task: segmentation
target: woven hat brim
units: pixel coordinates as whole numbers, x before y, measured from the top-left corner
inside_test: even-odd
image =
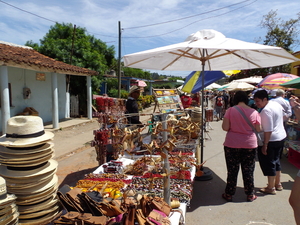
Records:
[[[40,152],[36,154],[18,155],[8,155],[1,153],[0,154],[0,163],[3,162],[3,163],[16,162],[24,161],[37,160],[41,158],[45,157],[49,155],[51,155],[55,152],[51,149],[50,149],[47,151]]]
[[[48,208],[57,204],[58,203],[58,199],[54,198],[57,196],[53,195],[49,198],[44,200],[44,201],[37,204],[28,205],[26,206],[22,206],[18,205],[18,211],[21,213],[19,214],[24,214],[37,212]]]
[[[46,216],[39,217],[32,219],[19,219],[19,224],[26,225],[36,225],[47,224],[49,223],[55,218],[61,214],[61,212],[58,208],[58,210],[55,210],[55,211],[45,215]]]
[[[37,182],[41,182],[51,177],[56,173],[57,169],[56,169],[42,175],[29,178],[25,179],[18,179],[5,178],[6,182],[6,184],[8,187],[13,186],[20,186],[29,187],[31,185],[36,183]]]
[[[43,153],[41,152],[48,151],[53,148],[54,144],[55,143],[50,142],[47,142],[37,147],[21,148],[10,148],[2,146],[0,146],[0,155],[2,155],[2,157],[8,157],[10,156],[14,158],[19,157],[24,157],[24,156],[33,154],[36,155],[41,154]]]
[[[13,194],[7,194],[7,197],[4,199],[0,200],[0,205],[1,207],[5,205],[9,204],[15,201],[16,200],[16,196]]]
[[[0,159],[0,164],[6,166],[17,167],[21,167],[36,166],[48,161],[53,157],[52,153],[37,159],[32,159],[21,161],[14,161],[12,162],[8,161],[4,162],[1,160]]]
[[[16,203],[17,205],[24,206],[28,205],[37,204],[43,201],[48,198],[49,198],[53,195],[57,196],[56,195],[56,191],[54,189],[54,191],[44,194],[42,195],[44,196],[35,197],[37,198],[32,198],[25,200],[19,200],[19,198],[17,198]]]
[[[36,200],[42,198],[43,198],[44,195],[48,195],[50,193],[56,192],[58,188],[58,184],[56,185],[55,185],[39,193],[29,195],[25,194],[18,194],[18,200],[32,200],[33,202],[34,198]]]
[[[17,195],[20,194],[24,194],[30,195],[32,194],[39,193],[46,190],[51,187],[57,185],[58,181],[58,177],[55,174],[50,182],[44,182],[40,184],[33,187],[28,188],[24,188],[20,190],[17,190],[15,189],[11,191],[11,188],[7,187],[8,192],[11,192]]]
[[[0,175],[4,177],[4,178],[8,177],[9,178],[17,178],[21,179],[23,178],[32,177],[44,174],[56,169],[58,165],[57,161],[50,159],[46,164],[38,168],[30,170],[13,170],[9,169],[5,166],[0,166]]]
[[[34,146],[50,141],[48,140],[52,140],[55,134],[49,131],[45,131],[45,134],[42,135],[38,137],[30,138],[6,138],[6,136],[4,134],[1,138],[0,136],[0,145],[7,147],[27,147]]]
[[[49,175],[45,178],[41,180],[38,180],[38,181],[26,184],[22,184],[8,183],[10,182],[6,181],[7,188],[9,188],[9,189],[13,194],[14,192],[14,190],[18,190],[23,189],[32,188],[38,185],[40,185],[44,183],[49,182],[53,179],[54,173],[50,175]]]
[[[55,206],[50,206],[49,208],[43,209],[43,210],[32,213],[25,214],[21,214],[19,215],[19,219],[31,219],[35,218],[40,217],[53,212],[58,210],[59,208],[59,206],[57,205]]]

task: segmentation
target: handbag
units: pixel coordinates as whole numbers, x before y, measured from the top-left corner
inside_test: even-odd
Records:
[[[248,118],[240,108],[236,106],[233,107],[238,110],[238,111],[243,117],[248,124],[252,129],[255,134],[256,134],[257,138],[257,142],[258,146],[263,146],[263,142],[260,136],[256,130],[255,129],[253,125]]]

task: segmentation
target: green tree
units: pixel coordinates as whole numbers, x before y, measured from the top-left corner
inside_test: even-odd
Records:
[[[281,47],[288,51],[292,53],[294,47],[299,45],[300,42],[298,38],[299,34],[300,16],[300,12],[298,13],[296,18],[285,21],[283,19],[279,18],[277,14],[277,10],[272,10],[266,15],[264,15],[262,20],[260,24],[260,27],[267,30],[267,32],[263,41],[261,37],[257,40],[260,42],[263,42],[263,44],[268,45]],[[280,72],[290,73],[290,64],[275,67],[259,69],[256,69],[249,71],[244,72],[248,75],[262,75],[263,77],[269,74]]]
[[[103,80],[103,75],[107,70],[116,69],[115,51],[114,46],[108,47],[105,43],[91,35],[88,35],[85,28],[77,27],[74,30],[74,26],[70,23],[66,24],[57,23],[53,26],[51,26],[49,32],[40,41],[40,45],[31,41],[27,41],[25,45],[30,46],[42,54],[63,62],[77,66],[97,71],[100,75],[92,77],[92,90],[93,94],[98,94],[100,85]],[[84,88],[86,84],[86,76],[70,76],[70,95],[78,95],[80,99],[80,107],[85,113],[86,105],[86,88]]]

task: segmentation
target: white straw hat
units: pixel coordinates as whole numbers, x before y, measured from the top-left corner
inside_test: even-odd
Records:
[[[53,186],[57,185],[58,181],[58,179],[57,175],[54,175],[51,181],[44,182],[33,187],[20,189],[19,190],[15,189],[12,190],[12,192],[8,186],[8,192],[9,192],[13,193],[17,195],[21,194],[22,195],[29,195],[37,193],[39,193],[48,189]]]
[[[50,154],[43,156],[39,158],[33,159],[24,159],[23,161],[19,160],[15,160],[7,159],[6,160],[0,159],[0,164],[4,166],[17,167],[22,167],[37,166],[48,161],[52,158],[53,158],[53,154],[51,152]]]
[[[34,218],[32,219],[19,219],[19,224],[26,225],[36,225],[47,224],[49,223],[61,214],[61,210],[59,209],[56,210],[43,216]]]
[[[39,144],[44,143],[52,139],[55,135],[51,132],[44,130],[43,122],[41,118],[37,116],[16,116],[11,118],[7,122],[7,129],[6,134],[0,137],[0,145],[11,147],[23,147],[39,145]]]
[[[138,86],[134,85],[131,87],[130,88],[129,94],[134,93],[132,92],[140,91],[140,88]]]
[[[37,154],[44,151],[48,151],[52,149],[54,145],[52,142],[48,142],[37,146],[25,147],[20,148],[16,148],[0,146],[0,156],[1,154],[2,153],[8,155],[13,155],[13,157],[18,156],[16,155],[21,156],[31,154]]]
[[[57,161],[50,159],[50,160],[38,166],[28,167],[20,167],[22,168],[12,167],[0,166],[0,175],[4,177],[13,178],[17,178],[19,179],[33,177],[41,175],[47,173],[56,169],[58,165]]]

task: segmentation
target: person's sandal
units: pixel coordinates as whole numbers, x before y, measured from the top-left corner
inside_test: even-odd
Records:
[[[259,190],[259,191],[265,194],[269,194],[276,195],[276,191],[275,188],[270,188],[266,187]]]
[[[278,191],[282,191],[283,189],[283,188],[282,184],[279,184],[275,186],[276,190]]]
[[[222,194],[222,198],[226,200],[228,202],[232,202],[232,195],[231,195],[224,193]]]
[[[251,202],[257,199],[257,196],[253,194],[251,195],[247,195],[247,202]]]

